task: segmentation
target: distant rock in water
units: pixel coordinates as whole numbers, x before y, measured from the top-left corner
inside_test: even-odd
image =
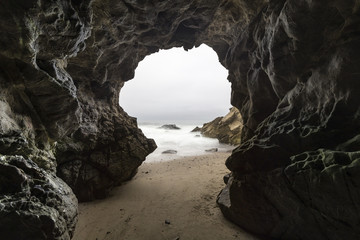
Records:
[[[201,129],[201,132],[204,136],[218,139],[220,143],[224,143],[234,145],[240,144],[240,138],[241,130],[243,125],[242,120],[240,113],[236,107],[232,107],[227,115],[223,117],[219,117],[208,123],[205,123]]]
[[[165,129],[173,130],[177,130],[182,129],[174,124],[166,124],[158,128]]]
[[[197,126],[198,127],[196,127],[190,132],[200,132],[201,130],[201,128]]]
[[[167,151],[163,151],[162,154],[177,154],[177,151],[175,150],[165,150]]]
[[[205,150],[205,152],[218,152],[218,148],[213,148]]]

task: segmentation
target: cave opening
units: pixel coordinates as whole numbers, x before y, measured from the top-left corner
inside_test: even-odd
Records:
[[[172,121],[198,123],[210,120],[218,116],[226,114],[230,106],[230,83],[226,80],[228,73],[227,69],[220,64],[218,57],[214,50],[203,43],[202,45],[196,48],[186,51],[181,48],[172,48],[168,50],[161,50],[158,52],[150,55],[140,62],[135,72],[135,77],[130,81],[126,82],[120,93],[120,104],[129,115],[137,117],[139,122],[147,122],[168,123]]]
[[[134,79],[126,83],[121,90],[119,104],[128,114],[137,118],[139,126],[147,137],[154,138],[159,148],[147,158],[146,162],[139,167],[137,175],[132,180],[113,190],[111,197],[98,202],[80,204],[80,219],[74,236],[75,240],[93,238],[120,239],[201,239],[230,239],[237,234],[248,240],[248,235],[237,227],[224,219],[216,203],[216,197],[224,185],[223,176],[229,172],[224,163],[232,146],[219,143],[217,139],[204,138],[197,132],[191,132],[195,127],[211,121],[215,118],[229,113],[230,103],[230,83],[226,81],[228,71],[220,65],[217,55],[210,47],[203,45],[198,48],[186,52],[182,49],[176,48],[161,51],[147,57],[141,62],[136,70]],[[160,154],[168,148],[177,150],[176,156]],[[158,128],[165,124],[174,124],[181,129],[166,129]],[[205,152],[206,148],[216,148],[218,152]],[[102,223],[99,219],[105,218],[112,224]]]
[[[164,168],[171,178],[165,181],[163,174],[155,182],[154,171],[139,169],[139,175],[134,175],[149,153],[156,148],[153,140],[145,138],[134,119],[128,116],[119,106],[119,92],[124,82],[131,79],[139,60],[158,49],[182,46],[186,49],[206,42],[216,51],[222,64],[229,70],[229,79],[232,84],[231,103],[242,111],[245,126],[240,145],[227,160],[226,165],[232,173],[218,197],[218,203],[225,217],[252,232],[274,239],[350,239],[360,239],[360,148],[360,87],[359,83],[360,43],[360,12],[359,1],[265,1],[226,0],[214,1],[145,1],[141,0],[105,1],[99,0],[23,1],[0,2],[0,24],[3,29],[0,41],[0,162],[1,182],[6,185],[2,192],[0,212],[0,234],[3,239],[71,239],[78,217],[78,200],[87,201],[111,195],[101,206],[89,209],[88,214],[83,211],[86,205],[81,205],[79,229],[83,226],[87,236],[76,235],[75,239],[247,239],[234,232],[226,236],[221,224],[204,225],[197,213],[213,216],[215,192],[202,194],[199,190],[208,190],[215,181],[204,178],[201,174],[206,171],[207,163],[193,165],[192,169],[202,169],[177,191],[173,185],[181,178],[172,171],[182,168],[188,178],[190,171],[188,164]],[[164,199],[181,199],[170,206],[171,211],[180,213],[178,218],[164,208]],[[197,199],[188,211],[184,211],[184,202],[193,202],[184,196],[193,196]],[[143,206],[137,200],[143,198],[146,191],[154,194],[155,198],[146,198]],[[118,198],[132,195],[126,207]],[[157,193],[161,182],[168,197]],[[132,187],[140,178],[147,180],[138,184],[138,189]],[[197,221],[182,225],[190,216]],[[122,187],[111,193],[111,189],[123,183]],[[187,96],[189,91],[175,91]],[[187,187],[196,187],[195,191],[189,192]],[[164,112],[180,107],[173,105]],[[182,195],[172,195],[172,190]],[[137,98],[144,94],[134,93]],[[157,94],[164,97],[164,91]]]
[[[230,83],[226,80],[228,72],[220,63],[217,55],[213,49],[204,44],[196,48],[186,51],[181,48],[174,48],[167,50],[161,50],[157,53],[148,56],[140,63],[136,70],[134,79],[125,83],[121,91],[119,103],[128,114],[137,118],[139,126],[147,137],[154,139],[158,147],[155,151],[147,157],[148,161],[172,160],[180,157],[201,155],[212,148],[221,151],[229,151],[232,147],[221,143],[215,138],[204,137],[198,132],[192,132],[193,129],[228,113],[231,106],[230,101],[231,90]],[[164,125],[174,125],[180,129],[172,130],[158,128]],[[173,154],[161,154],[167,151]]]

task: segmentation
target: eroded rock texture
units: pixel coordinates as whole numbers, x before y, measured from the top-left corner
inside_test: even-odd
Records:
[[[358,0],[254,0],[185,0],[181,1],[99,0],[86,1],[64,0],[0,1],[0,24],[2,32],[0,39],[0,155],[19,156],[35,163],[47,172],[57,173],[73,190],[80,200],[89,200],[106,196],[109,189],[134,175],[138,166],[155,147],[154,142],[145,138],[137,127],[135,119],[128,116],[118,105],[119,92],[125,81],[132,78],[137,64],[146,56],[159,50],[182,46],[186,49],[206,43],[216,51],[220,61],[229,71],[229,79],[232,84],[232,104],[240,110],[244,123],[241,144],[226,162],[232,174],[218,201],[225,216],[250,231],[280,239],[356,239],[360,238],[359,185],[359,95],[360,17]]]
[[[24,239],[35,240],[46,239],[67,240],[71,239],[77,220],[77,200],[71,189],[60,179],[54,175],[40,168],[33,162],[20,156],[0,156],[0,197],[0,231],[2,239]]]
[[[218,139],[220,143],[235,145],[239,145],[241,140],[242,120],[241,115],[237,108],[233,107],[228,111],[230,112],[223,117],[217,117],[212,121],[204,124],[201,129],[198,129],[204,136]]]
[[[233,95],[245,94],[245,98],[233,97],[233,103],[240,107],[245,124],[242,144],[227,161],[227,166],[233,171],[233,178],[219,197],[219,203],[226,216],[249,230],[276,238],[291,239],[356,239],[360,237],[359,184],[358,140],[359,136],[359,90],[357,70],[359,63],[360,24],[358,2],[354,1],[273,1],[253,21],[241,35],[237,46],[232,51],[232,58],[228,59],[231,79],[235,88]]]

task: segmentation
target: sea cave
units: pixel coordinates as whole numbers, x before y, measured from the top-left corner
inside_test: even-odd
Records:
[[[181,1],[113,0],[25,0],[0,2],[0,58],[1,64],[0,83],[0,236],[5,239],[71,239],[76,226],[78,202],[106,198],[111,188],[131,179],[148,154],[156,148],[154,141],[146,138],[138,128],[136,120],[119,107],[119,92],[125,82],[133,78],[138,63],[147,56],[160,50],[181,47],[186,50],[206,44],[216,52],[220,62],[229,72],[228,79],[231,83],[231,104],[240,110],[244,125],[241,135],[241,143],[227,160],[226,165],[231,173],[226,185],[217,198],[217,202],[225,217],[239,226],[253,233],[274,239],[360,239],[360,88],[359,81],[360,47],[360,1],[356,0],[253,0],[185,0]]]

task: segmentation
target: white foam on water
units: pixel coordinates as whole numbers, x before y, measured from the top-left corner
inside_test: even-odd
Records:
[[[154,139],[158,147],[154,152],[147,156],[146,160],[147,162],[164,161],[172,160],[188,156],[196,156],[206,154],[208,149],[217,148],[219,152],[226,152],[231,150],[235,147],[225,144],[221,144],[217,139],[204,137],[198,132],[191,132],[197,125],[176,125],[181,128],[179,130],[165,129],[159,128],[163,125],[159,124],[139,124],[139,128],[142,130],[146,137]],[[162,154],[162,152],[167,150],[175,150],[178,152],[175,154]]]

